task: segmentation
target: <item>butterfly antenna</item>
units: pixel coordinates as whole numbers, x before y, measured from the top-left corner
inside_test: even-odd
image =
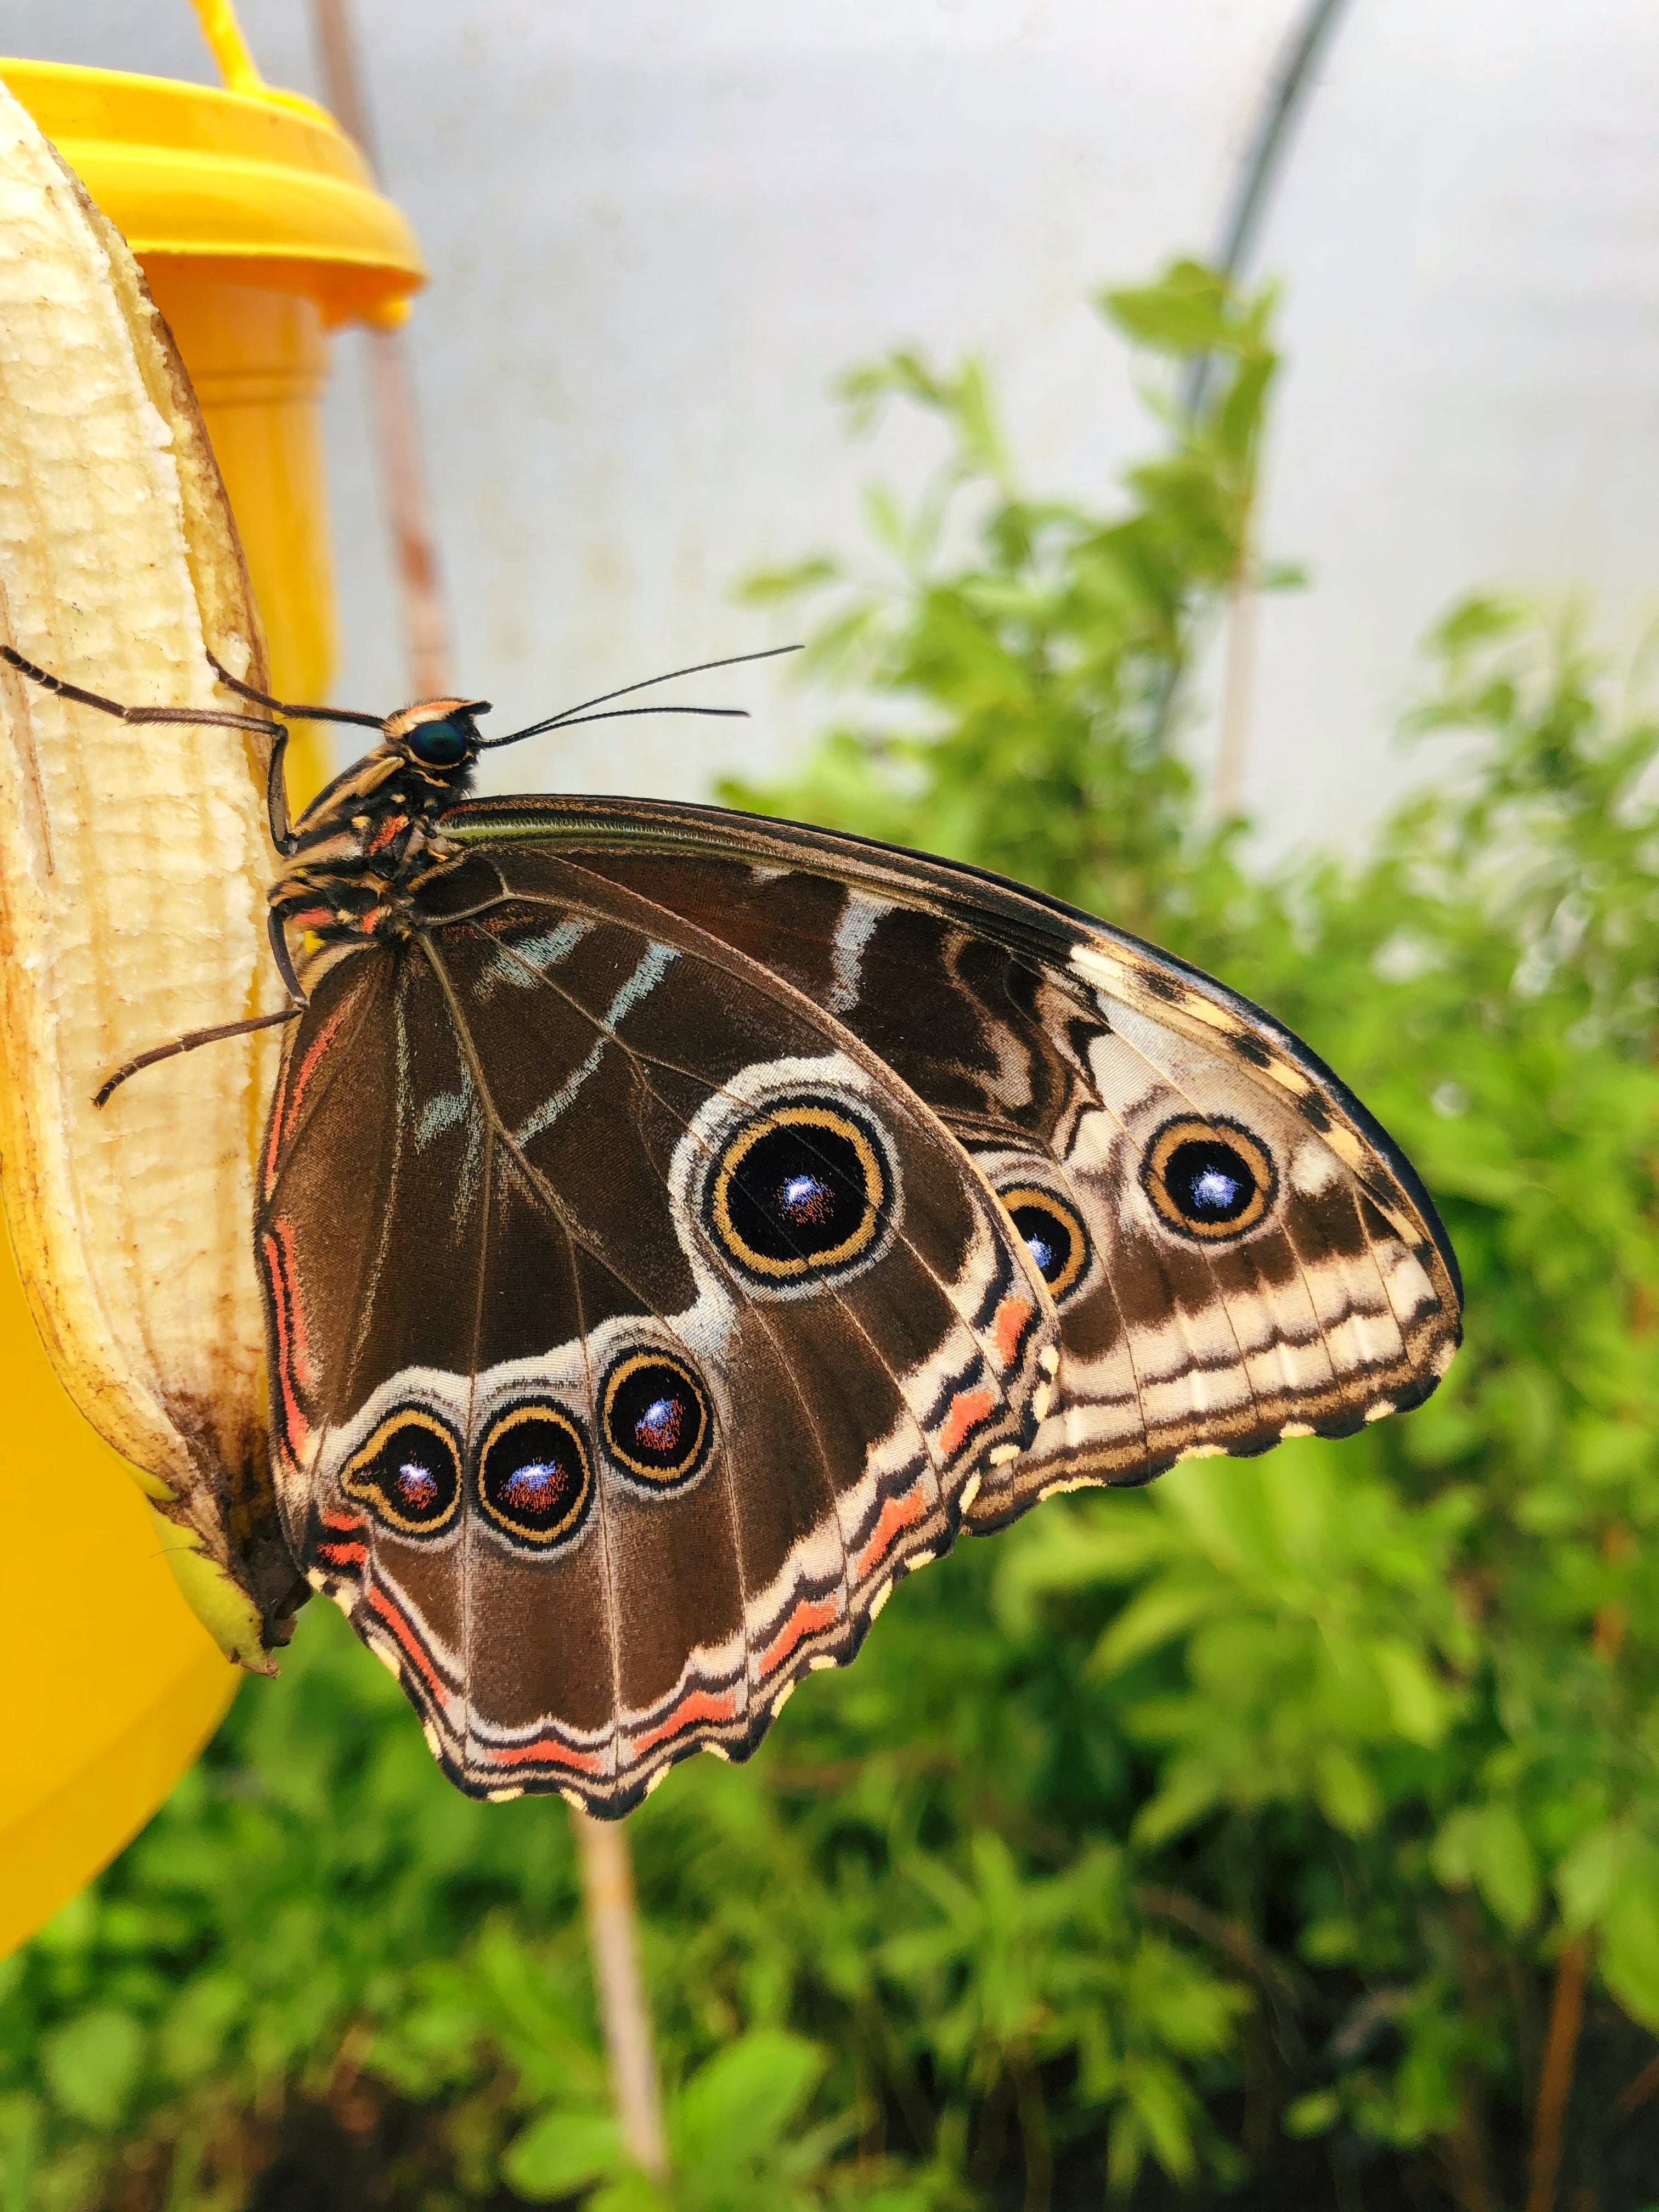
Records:
[[[505,735],[483,740],[483,749],[497,748],[581,720],[614,718],[590,714],[589,709],[607,706],[611,701],[679,678],[771,659],[803,650],[802,645],[795,644],[716,659],[678,669],[579,702],[553,716]],[[740,709],[663,706],[613,711],[617,714],[672,712],[722,716],[742,716],[746,711]]]

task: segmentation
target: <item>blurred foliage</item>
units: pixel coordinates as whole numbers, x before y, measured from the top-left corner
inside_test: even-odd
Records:
[[[1533,2112],[1565,2091],[1578,1976],[1591,1979],[1560,2203],[1636,2212],[1659,2165],[1638,2074],[1659,2031],[1659,1503],[1656,1416],[1659,721],[1587,653],[1573,628],[1485,599],[1459,607],[1437,633],[1419,733],[1457,739],[1446,775],[1385,825],[1361,859],[1253,871],[1237,823],[1211,823],[1176,738],[1204,620],[1256,566],[1250,508],[1273,355],[1269,305],[1185,264],[1103,305],[1168,379],[1200,353],[1218,363],[1200,420],[1164,409],[1164,446],[1108,514],[1021,493],[977,368],[942,375],[908,355],[852,380],[854,409],[915,403],[939,418],[948,458],[917,504],[872,501],[887,575],[863,582],[823,562],[755,586],[764,600],[827,594],[808,672],[859,702],[791,786],[744,799],[956,854],[1038,884],[1155,937],[1269,1003],[1353,1083],[1417,1162],[1447,1214],[1468,1284],[1468,1344],[1429,1407],[1343,1443],[1292,1443],[1260,1462],[1190,1462],[1150,1490],[1058,1501],[904,1586],[849,1674],[815,1680],[745,1770],[695,1761],[631,1821],[682,2212],[805,2207],[903,2212],[1050,2203],[1453,2204],[1485,2212],[1524,2199]],[[111,1871],[0,1972],[0,2210],[583,2202],[595,2212],[647,2212],[670,2201],[623,2166],[610,2117],[564,1811],[556,1802],[476,1807],[442,1783],[393,1684],[319,1606],[276,1685],[252,1684],[205,1758]],[[308,2130],[329,2172],[309,2198],[273,2181]]]

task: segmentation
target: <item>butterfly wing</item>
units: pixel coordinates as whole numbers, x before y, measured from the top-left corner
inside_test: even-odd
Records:
[[[802,1672],[851,1658],[896,1574],[947,1547],[979,1490],[1032,1442],[1056,1361],[1054,1307],[1015,1225],[935,1115],[842,1024],[783,978],[705,929],[532,840],[488,850],[445,881],[446,911],[404,944],[352,953],[325,974],[289,1039],[266,1143],[257,1239],[268,1308],[278,1494],[295,1556],[399,1674],[448,1773],[474,1795],[556,1788],[599,1814],[626,1812],[677,1758],[702,1745],[744,1757]]]
[[[821,831],[659,802],[482,800],[462,811],[461,835],[550,836],[586,870],[635,888],[768,965],[850,1028],[951,1127],[1008,1207],[1043,1271],[1060,1316],[1062,1363],[1034,1446],[988,1472],[969,1510],[971,1527],[997,1527],[1056,1487],[1146,1480],[1190,1454],[1260,1452],[1288,1435],[1339,1435],[1420,1401],[1437,1384],[1460,1340],[1461,1285],[1449,1240],[1410,1163],[1330,1070],[1266,1012],[1180,962],[1068,908],[981,872]]]

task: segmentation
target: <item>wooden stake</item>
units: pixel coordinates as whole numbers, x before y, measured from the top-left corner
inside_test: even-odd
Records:
[[[430,517],[431,506],[409,356],[400,330],[375,327],[368,334],[374,422],[379,442],[384,490],[394,540],[412,695],[418,699],[448,695],[449,632]],[[379,173],[348,0],[313,0],[314,18],[331,111]]]
[[[1589,1945],[1583,1938],[1566,1946],[1559,1954],[1533,2130],[1526,2212],[1554,2212],[1565,2114],[1571,2087],[1589,1973]]]
[[[640,1968],[636,1912],[629,1846],[621,1823],[600,1821],[574,1808],[570,1816],[582,1867],[592,1961],[610,2065],[613,2095],[625,2150],[636,2165],[656,2179],[667,2178],[668,2162],[651,2027]]]
[[[597,1821],[574,1808],[570,1815],[582,1869],[591,1960],[610,2064],[613,2101],[627,2154],[650,2177],[666,2179],[668,2165],[650,2016],[640,1970],[636,1909],[629,1846],[620,1824]],[[431,502],[407,353],[398,331],[378,330],[371,334],[373,404],[386,495],[396,545],[411,690],[416,698],[450,695],[449,630],[431,520]],[[348,0],[312,0],[330,108],[375,169],[373,142]]]

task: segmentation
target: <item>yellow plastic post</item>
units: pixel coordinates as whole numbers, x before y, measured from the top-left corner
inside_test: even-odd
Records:
[[[230,88],[220,89],[67,65],[0,59],[0,78],[33,117],[136,251],[192,379],[241,533],[280,696],[324,699],[334,669],[335,623],[319,405],[327,374],[326,330],[350,319],[395,324],[424,275],[408,224],[375,191],[358,151],[313,102],[262,86],[225,0],[205,0],[198,12]],[[0,1784],[0,1955],[13,1948],[89,1879],[147,1820],[227,1710],[239,1680],[183,1602],[131,1474],[80,1417],[54,1377],[33,1325],[9,1244],[0,1245],[0,1398],[8,1411],[0,1456],[0,1510],[7,1533],[0,1638],[4,1779]],[[301,751],[292,779],[299,791],[320,781],[322,755]]]
[[[231,281],[218,271],[199,272],[181,257],[143,257],[152,294],[172,329],[193,385],[237,521],[266,636],[272,681],[277,696],[305,702],[325,700],[337,661],[336,620],[319,406],[330,369],[324,324],[318,301],[299,293]],[[291,750],[300,753],[290,782],[296,799],[320,784],[323,762],[313,734],[296,727]]]

